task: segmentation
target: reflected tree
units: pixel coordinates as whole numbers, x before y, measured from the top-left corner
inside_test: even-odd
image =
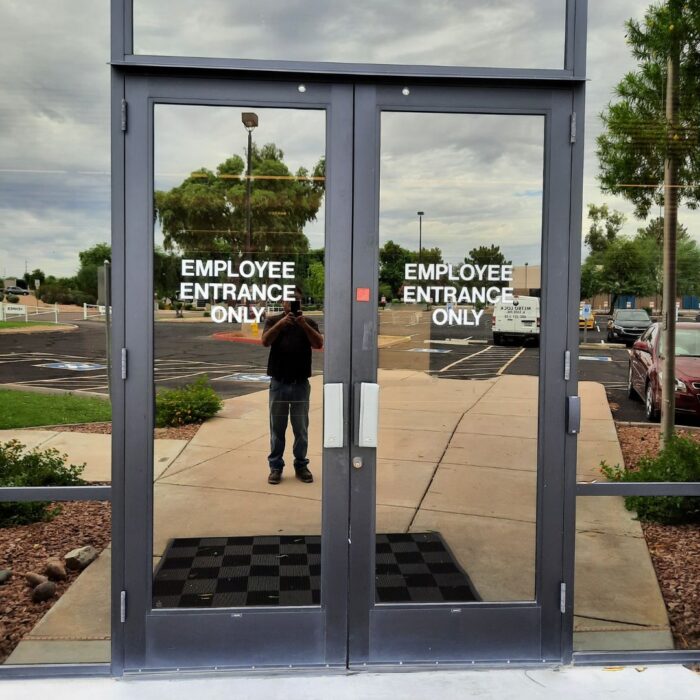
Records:
[[[180,184],[168,191],[156,191],[155,196],[155,215],[161,226],[164,238],[163,245],[166,251],[178,250],[184,255],[218,255],[229,257],[246,253],[246,164],[244,156],[234,155],[218,165],[214,172],[205,168],[195,171]],[[323,199],[325,186],[325,160],[321,159],[310,171],[303,167],[292,173],[284,161],[284,152],[272,143],[260,147],[254,144],[251,151],[251,171],[252,251],[256,256],[283,259],[308,251],[308,240],[302,230],[308,222],[315,220]]]

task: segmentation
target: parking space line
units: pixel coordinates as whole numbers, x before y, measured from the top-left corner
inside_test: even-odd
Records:
[[[448,370],[452,367],[466,360],[486,352],[490,350],[494,346],[488,346],[481,350],[471,354],[463,357],[447,366],[439,370],[440,373],[444,372]]]
[[[509,365],[513,363],[518,357],[524,353],[525,349],[524,347],[519,350],[519,352],[510,359],[497,373],[498,376],[502,375]]]

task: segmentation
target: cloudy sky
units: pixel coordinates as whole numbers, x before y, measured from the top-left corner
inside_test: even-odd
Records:
[[[14,275],[38,267],[57,275],[73,274],[77,267],[77,252],[109,238],[109,53],[108,0],[4,0],[0,5],[0,244],[0,275]],[[167,13],[163,13],[163,0],[135,0],[137,25],[135,41],[137,51],[349,61],[441,64],[448,63],[559,67],[563,60],[563,0],[539,0],[536,6],[511,0],[436,0],[430,3],[402,0],[294,0],[257,2],[169,0]],[[459,260],[473,245],[498,243],[516,263],[538,261],[541,205],[542,125],[538,117],[443,115],[426,122],[426,115],[385,114],[382,121],[381,202],[380,234],[413,248],[417,245],[417,210],[424,210],[424,245],[441,245],[448,259]],[[607,202],[630,215],[626,230],[633,234],[639,224],[631,216],[631,207],[621,198],[601,197],[597,187],[594,139],[601,127],[597,115],[611,98],[614,85],[633,64],[624,41],[624,19],[643,16],[647,0],[590,0],[585,186],[584,202]],[[238,108],[162,107],[157,114],[156,185],[169,188],[197,167],[213,168],[232,152],[243,154],[245,139]],[[261,117],[255,140],[280,145],[291,169],[313,166],[323,152],[325,135],[322,114],[290,110],[262,110],[252,107]],[[306,231],[314,247],[323,241],[323,216]],[[681,218],[695,236],[700,232],[699,217],[684,211]]]

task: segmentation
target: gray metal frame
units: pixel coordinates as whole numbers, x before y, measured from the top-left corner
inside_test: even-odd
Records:
[[[340,62],[328,63],[321,62],[187,57],[133,54],[133,3],[139,0],[111,0],[113,9],[113,21],[123,29],[112,47],[112,65],[132,65],[165,68],[193,68],[211,70],[232,70],[257,73],[263,72],[315,75],[382,77],[401,76],[413,78],[464,78],[524,80],[548,80],[557,81],[585,77],[585,59],[587,0],[566,0],[566,10],[563,30],[565,34],[565,45],[562,69],[517,69],[478,67],[345,63]]]
[[[126,76],[128,127],[126,142],[126,257],[128,268],[126,340],[130,369],[126,385],[126,421],[127,447],[126,500],[129,510],[124,557],[128,606],[125,627],[125,671],[155,670],[165,668],[259,668],[293,664],[300,666],[344,666],[346,661],[347,609],[347,549],[349,446],[324,450],[322,574],[322,606],[313,607],[162,610],[151,610],[152,537],[153,381],[153,307],[141,300],[153,298],[153,149],[154,105],[163,103],[270,108],[322,109],[326,111],[327,170],[326,175],[326,290],[324,381],[344,384],[349,397],[350,363],[350,309],[346,301],[350,293],[352,170],[352,86],[313,84],[300,94],[297,83],[253,83],[244,81]]]
[[[379,241],[378,236],[380,115],[381,111],[523,114],[545,116],[542,255],[543,286],[538,445],[538,511],[536,588],[535,601],[498,603],[373,605],[375,494],[375,449],[353,447],[352,456],[362,456],[365,466],[351,473],[351,520],[353,545],[351,549],[350,665],[471,661],[486,662],[557,662],[561,660],[560,582],[565,581],[561,528],[564,517],[564,464],[569,443],[565,423],[566,383],[564,379],[564,354],[572,340],[556,330],[567,326],[570,289],[569,270],[560,263],[568,259],[571,242],[569,235],[573,197],[570,187],[573,158],[569,127],[574,98],[570,89],[475,87],[469,90],[412,85],[408,96],[402,94],[401,85],[356,87],[355,235],[354,258],[364,263],[353,267],[353,287],[371,287],[370,298],[376,297]],[[354,303],[353,320],[353,384],[377,381],[376,311],[372,305]],[[576,466],[569,461],[568,471]]]

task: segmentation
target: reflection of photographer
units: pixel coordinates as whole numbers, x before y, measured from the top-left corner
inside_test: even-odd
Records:
[[[313,481],[307,460],[310,385],[308,379],[311,375],[311,350],[323,347],[323,338],[315,321],[304,316],[301,310],[302,289],[295,287],[295,301],[284,301],[284,313],[266,319],[261,343],[270,349],[267,372],[271,378],[269,400],[271,451],[268,457],[270,472],[267,483],[274,484],[280,483],[284,462],[285,435],[289,417],[294,435],[293,455],[296,477],[307,484]]]

